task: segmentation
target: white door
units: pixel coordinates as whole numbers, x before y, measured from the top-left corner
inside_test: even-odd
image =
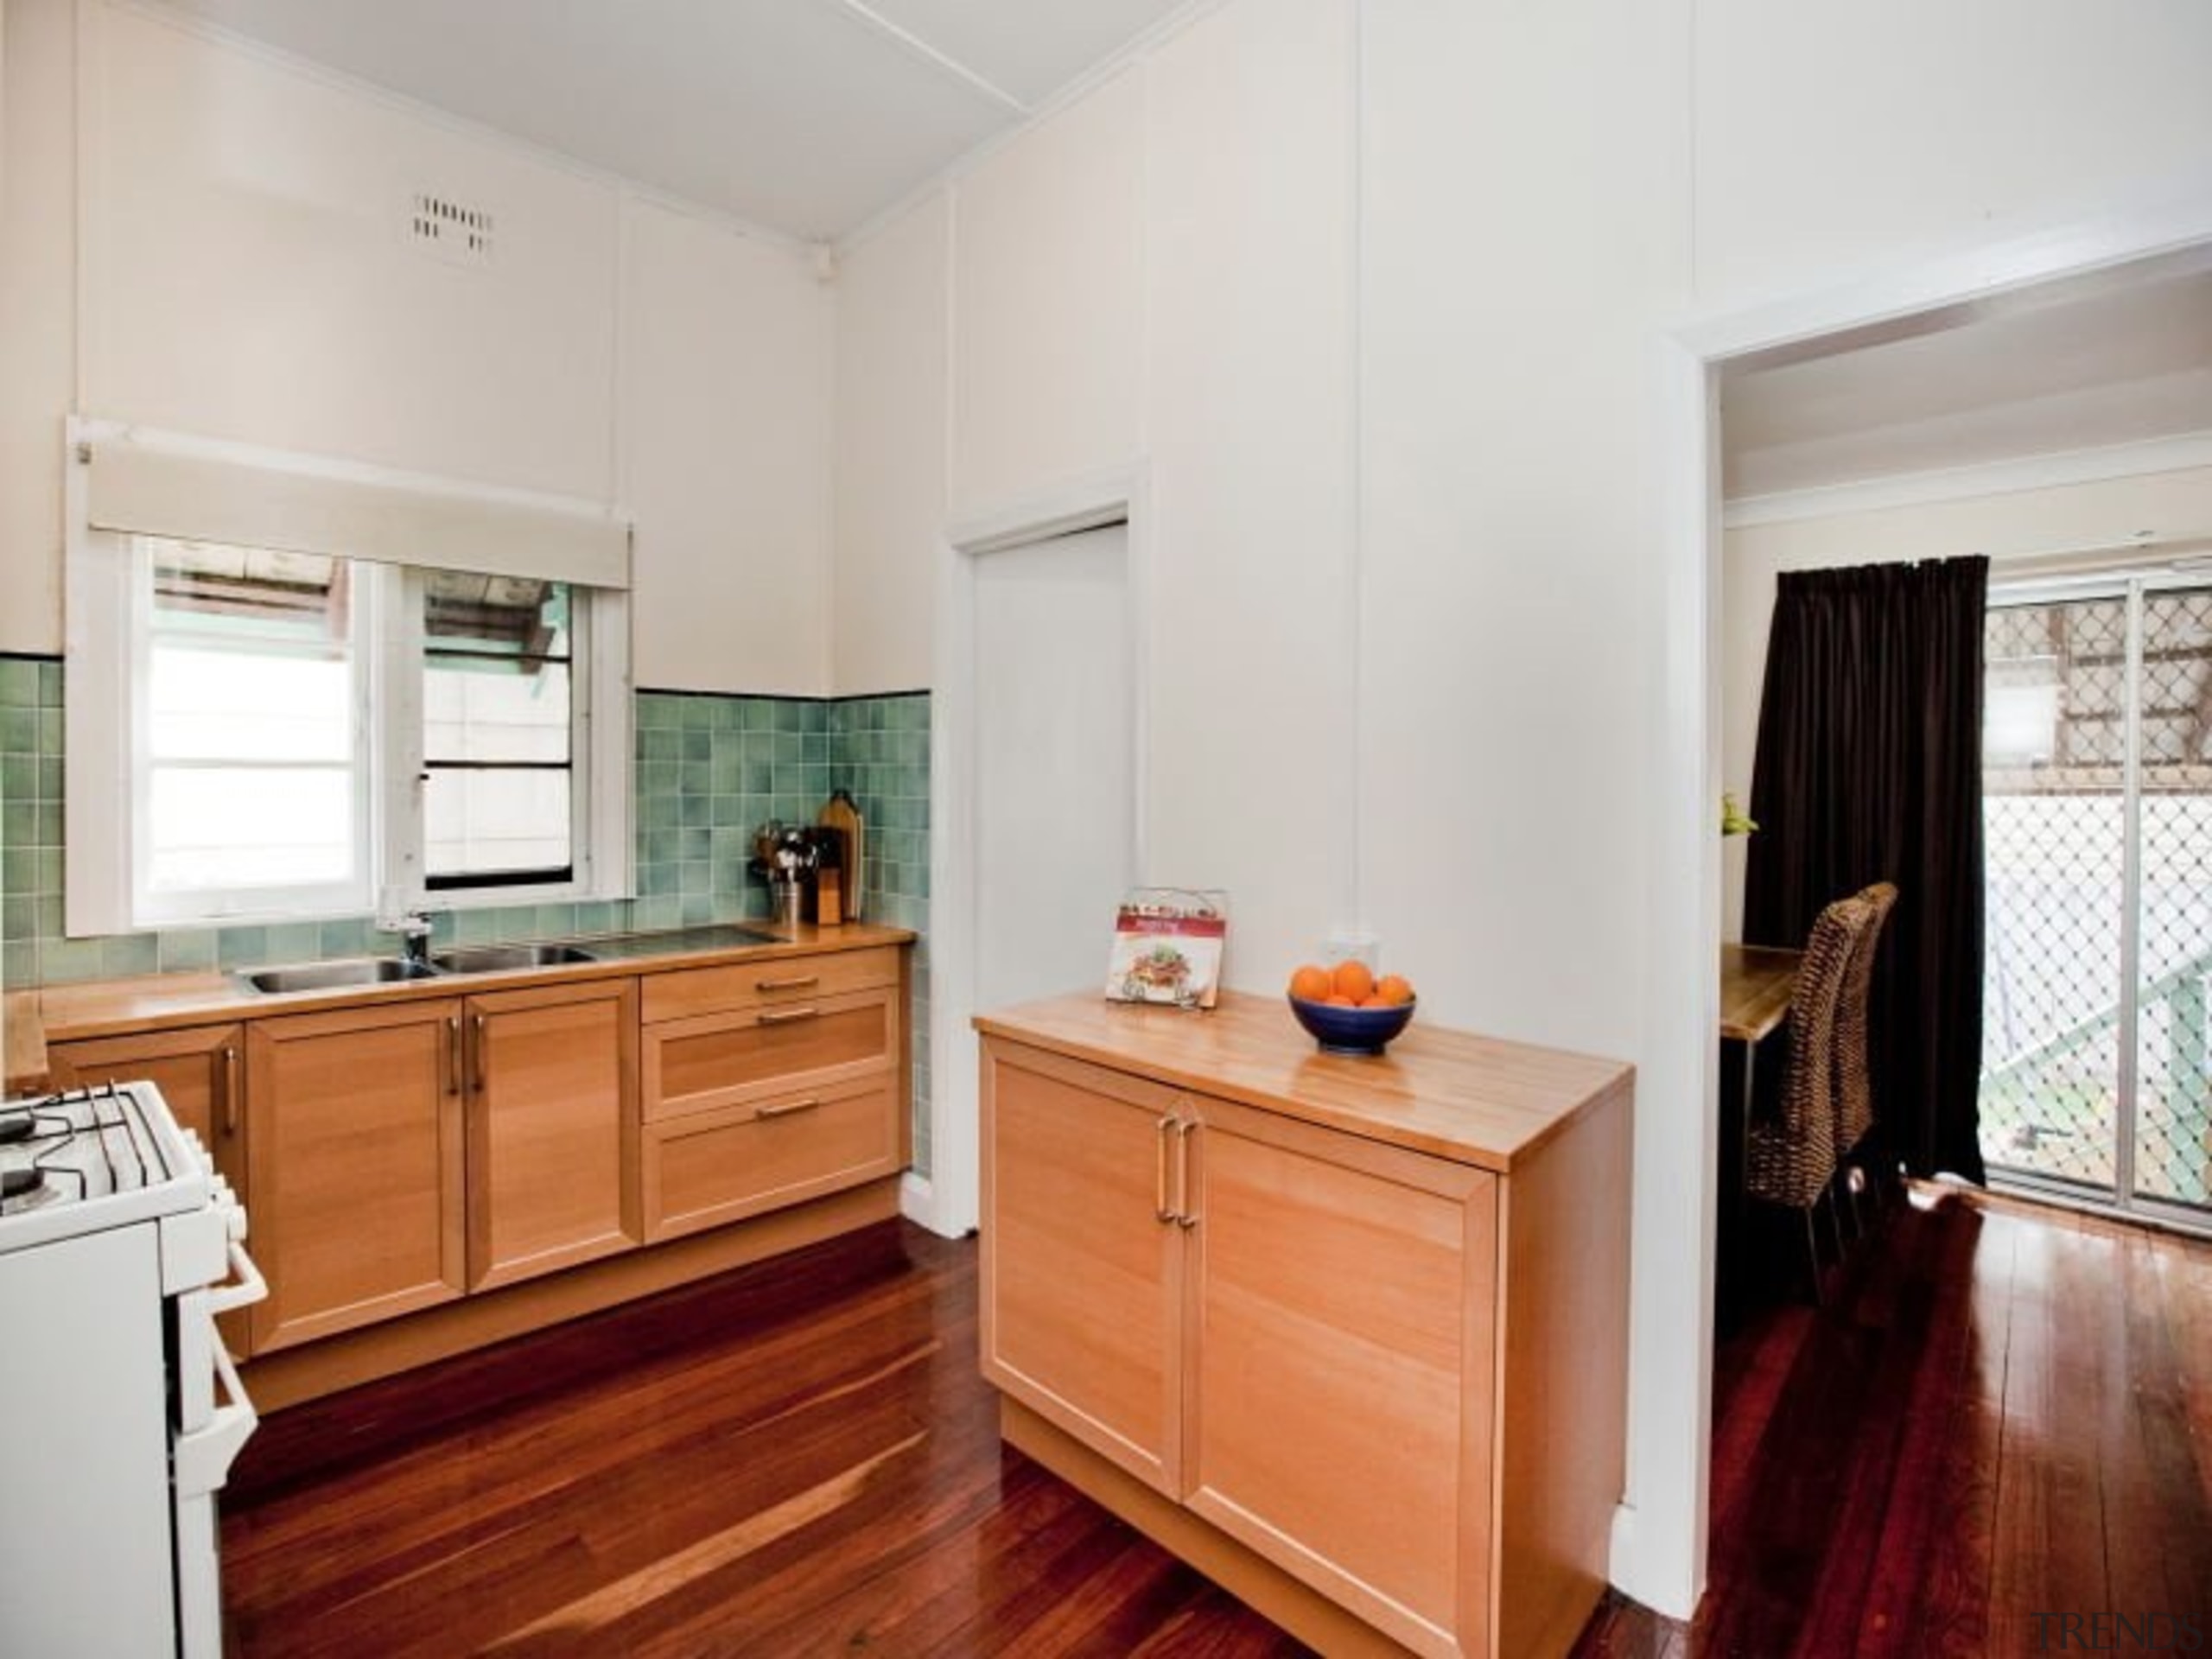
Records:
[[[974,623],[976,917],[974,1005],[979,1012],[1057,992],[1103,989],[1116,900],[1135,876],[1135,689],[1126,525],[1118,524],[976,557]]]

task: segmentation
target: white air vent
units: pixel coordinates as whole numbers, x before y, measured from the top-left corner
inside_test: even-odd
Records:
[[[493,238],[493,218],[489,210],[471,207],[440,194],[418,191],[412,198],[409,231],[410,239],[417,248],[456,265],[480,267],[489,264]]]

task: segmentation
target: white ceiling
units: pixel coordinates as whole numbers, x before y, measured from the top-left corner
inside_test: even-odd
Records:
[[[1185,0],[170,0],[178,8],[230,30],[676,195],[804,239],[833,239],[849,232],[1147,30]]]
[[[1870,331],[1871,339],[1836,341],[1730,370],[1723,375],[1724,493],[1732,500],[2212,432],[2212,273],[2187,260],[2099,282],[1964,307]]]

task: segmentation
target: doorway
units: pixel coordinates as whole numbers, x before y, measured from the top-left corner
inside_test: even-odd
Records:
[[[1071,989],[1103,989],[1116,899],[1146,870],[1146,556],[1149,493],[1142,467],[1104,470],[1002,505],[950,527],[942,545],[932,717],[931,1003],[929,1008],[931,1168],[927,1178],[908,1176],[901,1205],[907,1217],[948,1237],[975,1230],[980,1205],[978,1047],[971,1018],[979,1011]]]
[[[1135,734],[1126,523],[1106,525],[979,556],[974,579],[975,815],[976,882],[975,995],[978,1010],[1103,983],[1109,925],[1120,893],[1135,880]]]

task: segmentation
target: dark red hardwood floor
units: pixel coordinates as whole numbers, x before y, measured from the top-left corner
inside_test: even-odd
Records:
[[[1302,1648],[996,1440],[992,1398],[976,1376],[974,1249],[898,1224],[267,1419],[233,1474],[223,1536],[232,1650],[259,1655],[1294,1655]],[[2195,1614],[2212,1653],[2212,1251],[2167,1239],[1949,1201],[1930,1211],[1898,1205],[1837,1276],[1825,1309],[1787,1308],[1755,1321],[1721,1351],[1716,1389],[1712,1591],[1697,1625],[1685,1629],[1618,1599],[1600,1607],[1580,1656],[2024,1654],[2037,1651],[2032,1611]]]

